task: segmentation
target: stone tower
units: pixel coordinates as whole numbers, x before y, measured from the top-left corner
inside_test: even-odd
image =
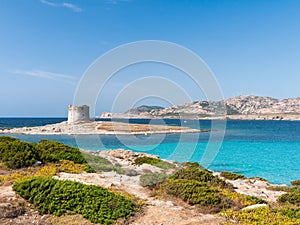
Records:
[[[68,108],[68,124],[72,124],[85,121],[90,121],[89,108],[90,107],[86,105],[78,106],[69,105]]]

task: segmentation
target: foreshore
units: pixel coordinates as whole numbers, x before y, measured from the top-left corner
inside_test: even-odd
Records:
[[[190,133],[209,132],[209,130],[201,130],[178,126],[150,125],[152,124],[136,124],[119,122],[103,121],[88,121],[74,124],[68,124],[68,122],[63,122],[55,124],[51,124],[43,126],[30,127],[14,128],[9,129],[7,128],[0,129],[0,134],[36,134],[59,135],[63,134],[70,135],[92,135],[96,134],[101,135],[143,135],[160,134],[183,133]]]

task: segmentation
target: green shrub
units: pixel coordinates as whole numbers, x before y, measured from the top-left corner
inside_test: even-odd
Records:
[[[300,191],[298,190],[290,192],[289,192],[280,196],[279,195],[278,202],[284,203],[285,202],[289,202],[287,203],[293,204],[297,206],[300,206]]]
[[[96,164],[91,165],[91,167],[96,171],[101,171],[105,172],[114,171],[118,173],[119,174],[125,174],[125,170],[122,167],[113,165],[112,164],[110,165]]]
[[[175,172],[170,178],[172,179],[176,179],[193,180],[200,182],[206,182],[211,185],[215,187],[220,187],[222,188],[227,187],[227,183],[216,176],[214,176],[212,172],[207,170],[200,166],[198,166],[192,165],[194,166],[189,166],[185,168],[183,168]]]
[[[19,139],[7,136],[0,136],[0,142],[7,142],[5,143],[10,142],[12,142],[17,140]]]
[[[300,180],[293,180],[295,181],[291,181],[291,184],[294,186],[300,186]]]
[[[23,142],[19,140],[10,138],[8,137],[2,137],[2,139],[0,142],[0,159],[7,167],[12,168],[18,168],[27,167],[33,165],[36,160],[38,160],[38,155],[35,147],[36,145],[31,143]]]
[[[268,187],[267,188],[267,189],[275,191],[291,192],[299,190],[300,192],[300,187],[296,186],[270,186]]]
[[[107,159],[100,156],[95,155],[86,153],[82,152],[84,153],[81,153],[84,158],[85,158],[86,162],[87,162],[91,164],[98,164],[111,165],[112,163]]]
[[[86,161],[82,154],[79,150],[78,148],[72,147],[55,141],[47,140],[42,140],[38,143],[37,147],[39,155],[39,159],[44,162],[55,162],[61,160],[67,160],[72,161],[75,163],[81,164],[85,164],[87,162]]]
[[[227,210],[220,213],[220,215],[232,220],[236,221],[238,222],[225,222],[221,224],[227,225],[231,224],[252,225],[300,225],[300,220],[298,219],[289,217],[289,216],[282,213],[275,209],[272,209],[268,207],[262,207],[251,210],[235,211],[231,210]]]
[[[141,175],[140,180],[140,184],[144,187],[154,187],[158,184],[163,183],[169,176],[169,175],[162,173],[148,173],[150,174],[145,174]]]
[[[113,165],[109,160],[102,157],[86,153],[82,153],[83,156],[89,165],[87,166],[89,166],[86,171],[89,172],[90,170],[95,172],[96,171],[102,171],[106,172],[111,171],[115,171],[120,174],[124,174],[125,172],[125,171],[122,167]]]
[[[249,179],[261,180],[259,181],[269,182],[267,179],[260,177],[252,177]]]
[[[176,167],[174,164],[167,162],[157,158],[147,157],[148,156],[144,156],[135,159],[134,164],[139,165],[141,165],[145,163],[148,164],[158,167],[162,169],[172,169]]]
[[[221,208],[226,206],[225,205],[223,201],[222,203],[222,199],[217,189],[213,188],[206,183],[193,180],[187,180],[177,179],[179,180],[168,179],[162,184],[161,189],[164,192],[175,197],[177,197],[193,205],[198,204],[202,206],[219,207]]]
[[[190,168],[195,168],[206,169],[199,164],[200,163],[195,162],[184,162],[183,165]]]
[[[290,218],[294,219],[298,219],[300,222],[300,208],[294,208],[286,207],[278,210],[280,214],[281,213],[283,215],[288,216]]]
[[[243,175],[242,174],[238,174],[226,171],[222,171],[220,175],[221,176],[227,179],[232,180],[242,179],[246,179],[247,178]]]
[[[59,216],[66,214],[80,214],[85,218],[94,223],[111,224],[119,218],[127,218],[131,216],[136,209],[136,205],[129,199],[111,192],[106,189],[99,186],[87,185],[78,182],[68,181],[62,181],[51,178],[36,177],[20,182],[14,184],[13,190],[35,206],[38,211],[43,214],[52,214]]]
[[[258,198],[254,196],[250,196],[238,193],[234,191],[224,190],[226,189],[222,190],[221,191],[222,195],[227,199],[231,206],[231,207],[240,209],[248,206],[256,204],[259,204],[268,203],[262,199]]]

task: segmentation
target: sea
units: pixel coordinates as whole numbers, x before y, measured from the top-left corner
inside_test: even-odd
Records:
[[[248,177],[262,177],[275,184],[284,184],[289,185],[290,181],[300,179],[300,121],[291,121],[237,120],[219,121],[221,129],[226,125],[226,129],[222,130],[218,130],[218,126],[214,126],[213,122],[209,120],[151,119],[116,119],[117,121],[133,123],[148,124],[160,124],[174,126],[184,126],[194,128],[200,128],[209,132],[197,133],[173,134],[150,134],[146,133],[142,135],[57,135],[27,135],[13,134],[9,136],[32,142],[37,142],[43,139],[48,139],[57,141],[87,150],[128,149],[137,152],[144,152],[157,155],[164,159],[174,160],[179,162],[188,161],[204,162],[202,158],[206,157],[206,162],[205,167],[214,171],[229,171],[242,174]],[[66,118],[0,118],[0,128],[26,127],[58,123],[66,120]],[[218,140],[211,140],[211,136],[218,134]]]

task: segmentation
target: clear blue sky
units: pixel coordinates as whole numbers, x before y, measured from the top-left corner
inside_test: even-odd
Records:
[[[29,116],[66,116],[67,105],[72,103],[78,81],[88,66],[98,57],[113,48],[125,43],[142,40],[161,40],[173,42],[186,47],[198,54],[209,66],[217,77],[226,98],[244,94],[253,94],[280,98],[299,97],[300,79],[300,1],[292,0],[247,0],[230,0],[223,1],[211,0],[178,1],[172,0],[27,0],[0,0],[0,107],[0,117]],[[97,109],[98,113],[110,109],[109,96],[100,100]],[[111,81],[111,87],[122,88],[128,80],[123,77]],[[202,96],[194,94],[193,99],[198,101]],[[189,86],[188,81],[183,80],[182,85]],[[171,72],[165,76],[172,78]]]

